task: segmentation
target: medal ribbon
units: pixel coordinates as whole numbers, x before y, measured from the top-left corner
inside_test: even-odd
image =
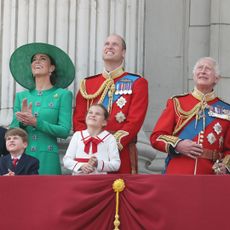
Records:
[[[203,123],[202,119],[199,120],[193,119],[182,131],[179,135],[178,137],[181,139],[188,139],[192,140],[202,131],[204,127],[203,128]],[[205,123],[205,127],[206,127],[215,119],[217,118],[213,117],[210,117],[208,114],[209,109],[206,108],[204,112],[205,112],[205,118],[206,116]],[[219,106],[223,104],[221,101],[219,101],[211,105],[212,107]],[[193,127],[195,127],[196,125],[196,128]],[[197,125],[196,124],[197,121]]]
[[[139,76],[131,75],[127,74],[129,75],[126,75],[120,79],[115,84],[114,90],[118,88],[119,88],[119,84],[121,84],[121,81],[126,80],[130,80],[132,83],[133,84],[138,78],[139,80]],[[109,105],[109,101],[110,103],[112,102],[110,101],[109,100],[109,95],[110,97],[112,96],[107,94],[104,99],[102,103],[107,109]],[[113,98],[112,103],[116,101],[121,95],[117,95],[113,93]],[[130,89],[131,87],[133,85],[130,85]]]

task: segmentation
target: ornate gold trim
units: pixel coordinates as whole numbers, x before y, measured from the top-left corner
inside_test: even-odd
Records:
[[[179,100],[177,98],[173,98],[173,100],[175,111],[178,117],[179,117],[179,121],[177,123],[175,128],[173,132],[173,135],[177,134],[191,119],[192,117],[196,115],[196,119],[198,119],[198,111],[199,113],[201,106],[202,108],[202,103],[200,102],[194,106],[192,110],[188,111],[184,111],[181,107]]]
[[[112,107],[113,101],[113,96],[115,92],[115,86],[114,79],[115,79],[121,76],[124,72],[123,68],[121,67],[118,68],[113,71],[109,72],[108,73],[105,69],[102,74],[105,78],[105,80],[96,92],[92,94],[88,94],[86,90],[86,79],[83,79],[80,84],[80,91],[82,96],[87,100],[92,100],[101,95],[99,100],[98,103],[102,103],[103,102],[106,95],[108,94],[109,99],[108,108],[107,108],[109,113],[110,112]]]
[[[174,136],[170,135],[160,135],[157,139],[157,141],[162,141],[167,144],[170,145],[171,145],[175,148],[177,144],[180,140],[179,137]]]
[[[117,142],[118,148],[120,150],[124,149],[123,148],[123,146],[120,142],[121,139],[125,136],[129,135],[129,132],[123,130],[119,130],[117,131],[113,134]]]
[[[109,72],[104,69],[102,75],[106,78],[110,78],[114,79],[120,76],[124,73],[123,65],[120,66],[114,70]]]
[[[205,101],[207,102],[212,100],[216,98],[215,92],[213,91],[209,93],[205,94],[204,94],[195,87],[193,91],[192,90],[192,95],[197,99],[200,101]]]

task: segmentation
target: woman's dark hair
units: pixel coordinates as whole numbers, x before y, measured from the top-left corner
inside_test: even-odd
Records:
[[[55,70],[51,73],[50,80],[51,84],[54,85],[56,84],[56,74]],[[50,60],[51,65],[54,65],[56,68],[56,65],[54,59],[49,55],[45,53],[41,53],[44,54],[45,54]],[[33,62],[34,56],[37,54],[34,54],[31,58],[31,64]]]

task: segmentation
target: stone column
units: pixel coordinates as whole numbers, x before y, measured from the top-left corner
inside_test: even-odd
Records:
[[[230,9],[230,0],[213,0],[211,4],[211,15],[210,20],[211,18],[210,39],[210,56],[214,57],[218,61],[220,66],[220,70],[222,78],[216,87],[218,95],[219,96],[229,103],[230,103],[230,92],[229,88],[230,84],[230,13],[229,15]]]

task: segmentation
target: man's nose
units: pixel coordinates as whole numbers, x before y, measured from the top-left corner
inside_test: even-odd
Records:
[[[110,42],[107,47],[108,48],[112,48],[112,44]]]

